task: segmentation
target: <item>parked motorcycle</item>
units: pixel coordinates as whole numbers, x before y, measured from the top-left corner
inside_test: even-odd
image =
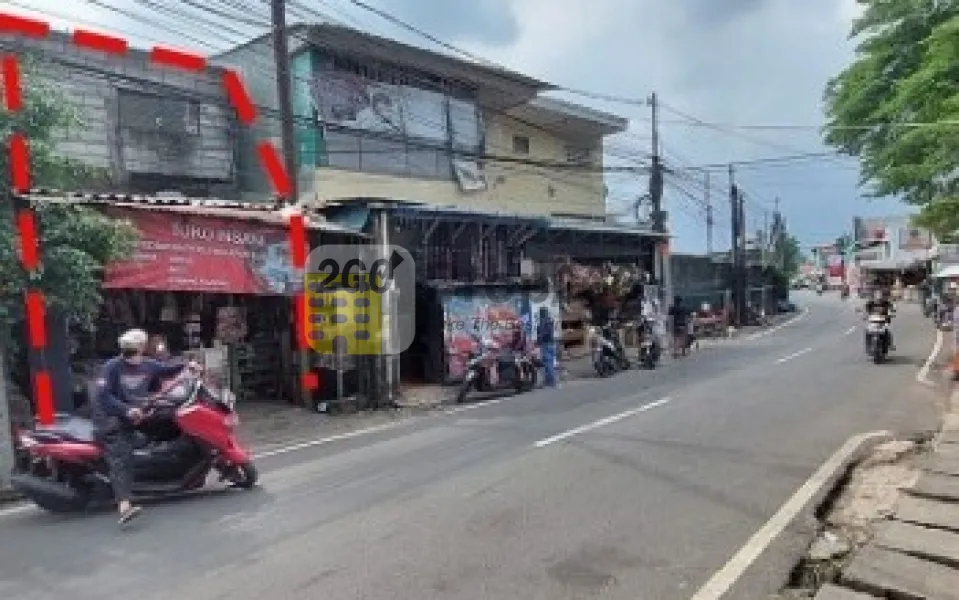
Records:
[[[610,324],[602,327],[593,349],[593,360],[594,368],[600,377],[607,377],[619,371],[624,371],[629,369],[631,365],[617,331]]]
[[[887,317],[879,314],[870,314],[867,318],[866,332],[865,336],[866,350],[867,354],[872,358],[875,364],[879,364],[885,360],[888,354],[890,347],[890,340],[889,323]]]
[[[138,424],[133,464],[133,491],[135,497],[173,496],[202,488],[210,472],[215,470],[223,481],[228,481],[236,488],[249,489],[255,486],[258,476],[250,454],[238,441],[234,433],[238,419],[232,399],[223,399],[211,390],[193,372],[184,371],[144,405],[144,419]],[[82,510],[94,500],[111,500],[112,492],[109,471],[104,458],[105,450],[97,439],[92,421],[72,415],[58,415],[53,425],[18,431],[16,441],[18,463],[12,478],[13,486],[41,508],[56,513]]]
[[[651,321],[644,319],[641,323],[639,329],[639,339],[638,362],[642,367],[650,370],[655,369],[660,358],[661,354],[661,345],[656,335]]]
[[[518,393],[535,389],[538,374],[536,362],[532,356],[527,353],[514,353],[504,354],[498,347],[484,339],[476,338],[479,346],[479,350],[470,353],[465,376],[457,393],[456,402],[462,403],[472,389],[481,392],[512,389]]]

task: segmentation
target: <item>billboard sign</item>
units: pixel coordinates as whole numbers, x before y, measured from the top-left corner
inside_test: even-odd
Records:
[[[103,287],[109,289],[136,289],[160,291],[185,291],[217,293],[288,295],[298,292],[302,285],[302,273],[293,268],[290,258],[288,234],[284,228],[246,220],[217,218],[177,212],[109,207],[103,211],[109,216],[130,221],[140,235],[134,254],[129,259],[108,265],[105,271]]]

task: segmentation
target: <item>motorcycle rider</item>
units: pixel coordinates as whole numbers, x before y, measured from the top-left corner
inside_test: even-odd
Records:
[[[887,325],[890,324],[895,312],[895,308],[887,289],[879,287],[875,290],[872,298],[865,303],[864,310],[867,316],[875,314],[883,316],[886,320]],[[895,346],[891,330],[887,328],[889,347],[891,350],[895,350]]]
[[[140,515],[141,508],[132,504],[132,464],[135,426],[144,417],[139,404],[148,396],[152,385],[157,379],[177,375],[185,368],[199,370],[197,363],[175,363],[163,362],[144,356],[150,336],[141,329],[130,329],[118,338],[120,354],[104,364],[92,408],[93,419],[106,451],[106,459],[122,525]]]
[[[681,355],[686,356],[688,349],[688,327],[689,315],[685,308],[681,297],[677,295],[674,299],[673,303],[668,312],[672,322],[673,344],[673,357],[677,358]]]

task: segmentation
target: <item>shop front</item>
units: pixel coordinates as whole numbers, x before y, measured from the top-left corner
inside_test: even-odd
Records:
[[[212,383],[230,388],[241,402],[300,402],[301,353],[297,351],[291,297],[302,290],[303,274],[293,267],[289,253],[287,218],[277,211],[212,206],[195,202],[174,204],[113,203],[99,207],[105,214],[131,222],[140,234],[136,249],[130,259],[108,266],[104,274],[102,311],[91,332],[73,332],[73,362],[80,381],[116,350],[116,337],[126,329],[137,326],[151,333],[151,346],[161,345],[169,354],[193,356],[205,364]],[[335,236],[340,244],[354,235],[321,222],[307,224],[313,245],[321,234]],[[307,360],[315,361],[317,357],[307,354]]]

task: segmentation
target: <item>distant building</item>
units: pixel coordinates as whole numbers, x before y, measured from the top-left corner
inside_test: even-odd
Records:
[[[930,271],[930,261],[934,258],[937,242],[934,236],[927,230],[913,226],[909,215],[883,217],[855,218],[853,224],[855,243],[854,259],[864,281],[881,281],[888,284],[898,279],[905,285],[916,283]]]

